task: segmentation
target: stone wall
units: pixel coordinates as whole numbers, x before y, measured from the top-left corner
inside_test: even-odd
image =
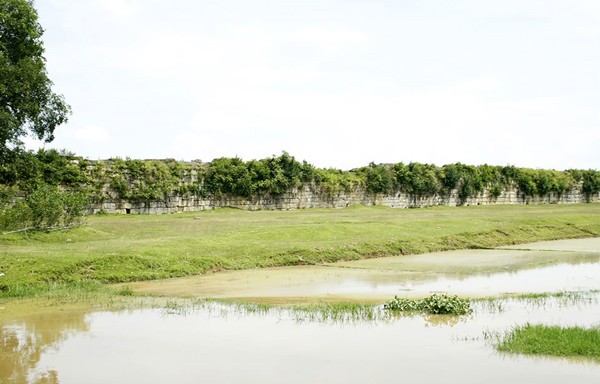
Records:
[[[360,188],[347,192],[341,192],[332,194],[325,191],[318,185],[308,184],[277,196],[266,195],[257,195],[250,198],[245,198],[237,196],[227,196],[204,198],[196,196],[182,196],[174,193],[162,201],[138,202],[132,202],[115,198],[106,198],[91,205],[88,212],[92,213],[102,212],[111,213],[140,214],[156,214],[201,211],[225,207],[231,207],[246,210],[281,210],[315,208],[343,208],[353,205],[378,205],[396,208],[412,208],[443,205],[449,206],[472,205],[508,204],[559,204],[593,202],[600,202],[600,194],[589,197],[581,193],[579,186],[561,196],[551,194],[544,196],[524,196],[515,188],[509,188],[505,190],[496,198],[490,195],[488,191],[484,191],[477,196],[461,201],[456,190],[448,195],[437,195],[429,197],[419,197],[400,192],[396,192],[392,194],[372,194]]]

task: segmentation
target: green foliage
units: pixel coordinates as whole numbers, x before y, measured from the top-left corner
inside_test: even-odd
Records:
[[[442,184],[448,193],[449,192],[459,187],[459,184],[462,179],[462,164],[457,163],[455,164],[449,164],[443,166],[443,173]]]
[[[172,159],[160,160],[111,159],[105,162],[104,169],[101,162],[96,164],[100,165],[93,169],[91,178],[95,180],[96,187],[93,198],[97,200],[104,198],[102,186],[107,184],[112,191],[116,192],[117,197],[134,202],[163,200],[172,194],[180,191],[187,192],[194,190],[200,191],[192,184],[184,190],[180,187],[189,180],[192,170],[196,169],[196,165],[179,162]]]
[[[518,169],[516,176],[516,182],[519,189],[522,194],[526,196],[533,196],[537,194],[537,187],[535,181],[535,171],[531,169]]]
[[[200,196],[206,198],[228,195],[249,198],[258,194],[280,195],[291,189],[307,184],[317,186],[325,195],[334,196],[342,192],[350,192],[360,186],[372,194],[392,194],[403,191],[415,198],[447,195],[456,192],[463,203],[469,198],[477,196],[487,189],[491,197],[496,198],[507,188],[516,186],[523,196],[544,196],[550,194],[560,196],[581,185],[582,192],[590,198],[600,193],[600,172],[593,170],[578,170],[560,171],[484,165],[474,166],[457,163],[439,167],[432,164],[411,163],[375,164],[349,171],[316,168],[305,162],[300,162],[284,151],[281,155],[258,160],[243,161],[239,158],[218,158],[209,163],[183,163],[172,159],[160,160],[113,159],[102,161],[90,161],[65,151],[47,150],[29,152],[16,149],[6,155],[6,161],[0,163],[0,185],[15,186],[26,193],[42,183],[84,193],[94,202],[115,198],[136,202],[161,201],[175,194]]]
[[[592,195],[600,193],[600,172],[593,170],[582,171],[582,180],[583,182],[582,186],[582,190],[588,197]]]
[[[457,189],[459,198],[464,202],[467,198],[474,197],[481,193],[486,187],[492,197],[497,198],[501,193],[503,189],[509,186],[513,176],[507,176],[506,173],[510,173],[511,168],[507,168],[508,172],[504,172],[502,167],[486,165],[474,166],[458,163],[442,166],[443,174],[442,183],[444,191],[449,194],[453,189]]]
[[[222,194],[229,194],[248,197],[256,193],[259,187],[255,180],[266,178],[270,171],[260,163],[256,162],[251,162],[248,167],[240,158],[220,158],[212,161],[207,171],[206,177],[204,181],[204,186],[209,193],[218,196]]]
[[[238,158],[221,158],[213,160],[208,167],[204,181],[204,186],[208,194],[216,196],[227,194],[245,197],[249,197],[257,193],[267,193],[275,195],[279,195],[292,188],[300,187],[303,183],[312,181],[316,177],[314,167],[305,162],[301,163],[284,151],[281,156],[245,162]]]
[[[394,179],[392,171],[387,165],[377,165],[371,162],[368,167],[359,168],[355,172],[363,179],[367,191],[373,193],[386,193],[391,192],[394,188]]]
[[[472,312],[469,301],[455,296],[449,296],[442,294],[433,294],[432,296],[422,299],[409,299],[396,296],[390,301],[384,305],[384,309],[399,312],[421,312],[431,314],[441,314],[462,315],[469,314]]]
[[[48,150],[42,149],[35,153],[31,151],[24,151],[17,149],[8,155],[6,161],[0,164],[0,184],[17,186],[23,190],[29,190],[41,183],[56,186],[60,185],[78,189],[83,185],[91,181],[85,172],[90,161],[85,160],[65,151],[59,151],[52,149]]]
[[[551,193],[554,193],[560,196],[574,187],[576,181],[571,171],[562,172],[551,170],[520,168],[514,168],[514,178],[518,187],[520,192],[525,196],[545,196]],[[600,175],[596,170],[591,173]]]
[[[0,211],[0,229],[7,230],[19,230],[27,228],[38,230],[42,230],[54,227],[64,227],[77,225],[81,223],[85,209],[86,197],[82,193],[72,192],[65,192],[56,187],[45,184],[40,184],[31,191],[23,198],[19,198],[16,193],[9,197],[4,193],[4,203]]]
[[[355,172],[346,172],[335,169],[315,169],[314,174],[313,181],[320,186],[323,191],[330,196],[334,196],[342,192],[349,192],[359,186],[364,184],[364,179]]]
[[[52,92],[52,82],[47,76],[45,65],[44,50],[42,39],[43,30],[38,21],[38,16],[31,0],[0,0],[0,156],[6,156],[9,143],[15,146],[21,145],[20,137],[30,134],[47,142],[52,141],[55,128],[66,121],[70,110],[63,97]]]
[[[420,306],[421,300],[417,300],[413,299],[403,298],[396,296],[391,300],[384,304],[384,309],[392,311],[401,312],[416,312],[420,311],[421,305]]]
[[[463,166],[463,171],[462,182],[460,186],[458,195],[460,199],[464,201],[469,197],[474,196],[483,190],[483,184],[480,172],[478,168],[471,166]]]
[[[491,186],[489,190],[490,196],[494,198],[498,198],[501,194],[503,190],[502,186],[498,184],[495,184]]]
[[[433,196],[439,193],[441,188],[441,177],[442,179],[441,169],[432,164],[411,163],[407,165],[401,163],[393,165],[392,170],[395,175],[396,183],[400,190],[418,197],[425,196]]]

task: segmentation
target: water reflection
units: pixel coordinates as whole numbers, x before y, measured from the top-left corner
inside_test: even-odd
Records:
[[[600,365],[591,362],[574,364],[570,360],[529,358],[511,355],[500,355],[483,339],[484,331],[501,332],[523,322],[590,326],[598,323],[600,308],[597,294],[578,295],[577,305],[567,305],[559,298],[538,299],[534,308],[529,301],[507,299],[499,306],[483,302],[476,304],[472,315],[464,317],[438,316],[398,316],[375,322],[337,322],[297,321],[294,313],[285,309],[257,311],[214,303],[179,311],[172,309],[144,309],[121,312],[93,312],[86,315],[57,313],[17,319],[2,324],[3,349],[9,352],[0,367],[0,377],[3,383],[162,383],[166,382],[189,383],[209,382],[214,383],[292,383],[323,382],[332,383],[399,382],[436,383],[442,381],[469,383],[543,382],[547,384],[568,382],[597,383],[600,379]]]
[[[89,331],[89,325],[85,320],[85,313],[80,311],[54,311],[50,313],[34,314],[7,319],[0,318],[0,345],[2,352],[0,356],[0,383],[25,383],[48,384],[59,383],[57,371],[47,370],[38,372],[32,375],[32,371],[37,367],[43,354],[58,348],[71,334]]]
[[[468,383],[542,382],[546,384],[570,382],[600,383],[600,365],[586,360],[574,365],[572,360],[535,358],[497,354],[483,336],[486,332],[503,332],[518,324],[576,325],[588,327],[600,325],[600,292],[565,294],[557,297],[478,302],[470,316],[391,316],[377,311],[373,321],[314,321],[318,316],[300,318],[297,312],[285,310],[266,310],[262,307],[220,305],[215,303],[180,307],[175,303],[160,309],[144,309],[119,312],[90,312],[59,310],[8,316],[0,312],[0,383],[70,384],[121,383],[279,383],[324,382],[328,383],[401,382],[438,383],[442,381]],[[599,240],[585,243],[586,253],[527,251],[512,250],[477,253],[462,253],[382,260],[384,266],[320,267],[308,270],[292,269],[305,279],[303,284],[269,270],[217,275],[207,282],[187,281],[188,285],[204,294],[210,289],[217,291],[234,287],[239,297],[289,300],[295,296],[301,301],[316,287],[317,293],[325,287],[326,298],[354,297],[364,302],[363,291],[379,290],[384,300],[390,299],[403,284],[406,292],[434,290],[449,283],[471,289],[478,286],[496,286],[504,291],[513,290],[521,284],[529,293],[537,283],[538,289],[549,291],[578,287],[586,291],[600,288],[600,266],[598,252],[589,252]],[[366,269],[373,274],[368,278],[363,277]],[[431,276],[424,281],[419,276]]]
[[[324,301],[342,301],[383,302],[397,295],[407,297],[422,297],[438,292],[474,297],[483,297],[517,293],[538,293],[560,291],[600,290],[600,264],[598,255],[594,255],[594,259],[574,260],[556,265],[545,265],[513,271],[497,271],[493,273],[471,274],[428,271],[364,269],[315,266],[228,272],[215,275],[132,284],[133,290],[163,294],[196,295],[201,297],[232,298],[254,302],[265,302],[273,304]]]
[[[134,283],[129,285],[136,291],[166,295],[180,295],[256,301],[279,304],[293,302],[338,301],[384,302],[396,295],[402,296],[421,297],[438,292],[474,297],[482,297],[519,293],[536,293],[560,291],[600,290],[600,239],[561,241],[553,251],[551,242],[530,245],[533,250],[517,249],[469,250],[370,259],[324,265],[260,269],[256,270],[232,271],[196,277]]]

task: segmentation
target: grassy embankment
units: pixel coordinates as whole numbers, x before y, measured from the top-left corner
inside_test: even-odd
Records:
[[[532,355],[540,355],[566,357],[580,357],[589,358],[600,361],[600,328],[565,327],[527,324],[515,328],[505,335],[497,347],[499,351],[504,352],[525,354]]]
[[[253,212],[227,209],[178,215],[144,216],[90,216],[86,226],[65,232],[0,235],[0,292],[0,297],[33,297],[62,289],[84,292],[101,289],[101,283],[125,282],[199,274],[219,270],[320,263],[392,255],[465,248],[481,248],[543,240],[600,236],[600,204],[578,204],[572,205],[442,207],[408,210],[379,207],[355,207],[339,210],[259,211]]]

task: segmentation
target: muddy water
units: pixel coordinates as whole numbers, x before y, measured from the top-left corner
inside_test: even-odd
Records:
[[[483,334],[508,331],[511,327],[529,322],[557,325],[600,326],[600,293],[591,291],[599,289],[600,239],[578,242],[542,243],[499,250],[455,252],[381,259],[314,267],[240,272],[134,287],[139,290],[211,296],[255,298],[267,301],[322,300],[349,298],[364,301],[385,301],[395,294],[420,295],[435,291],[458,292],[486,295],[494,293],[573,290],[585,291],[576,300],[550,299],[539,301],[507,299],[495,303],[479,302],[471,316],[458,318],[438,316],[386,317],[383,313],[378,321],[341,323],[298,321],[298,313],[280,309],[261,314],[244,312],[235,308],[209,304],[184,310],[142,309],[116,312],[104,311],[92,312],[66,308],[47,309],[43,312],[6,307],[18,304],[5,303],[0,309],[0,383],[231,383],[289,383],[440,382],[485,383],[528,382],[559,383],[600,383],[600,363],[590,361],[524,357],[498,354]]]
[[[353,300],[376,303],[387,300],[395,295],[421,297],[436,292],[442,292],[472,297],[493,296],[527,293],[600,290],[600,238],[544,242],[492,250],[467,250],[382,258],[323,265],[224,272],[213,275],[130,284],[135,291],[155,294],[226,298],[275,303]]]
[[[3,354],[0,363],[0,382],[5,383],[177,383],[392,383],[403,382],[436,383],[443,382],[484,383],[596,383],[600,382],[600,364],[589,361],[524,357],[498,354],[484,336],[485,332],[502,332],[524,322],[590,326],[600,322],[599,295],[595,294],[574,304],[552,299],[541,302],[525,302],[512,299],[503,301],[501,312],[496,305],[477,304],[473,315],[461,318],[433,316],[385,317],[376,322],[334,323],[302,321],[286,310],[272,310],[265,314],[244,313],[232,308],[213,304],[181,313],[157,309],[88,313],[73,311],[50,313],[35,317],[24,317],[1,321]]]

